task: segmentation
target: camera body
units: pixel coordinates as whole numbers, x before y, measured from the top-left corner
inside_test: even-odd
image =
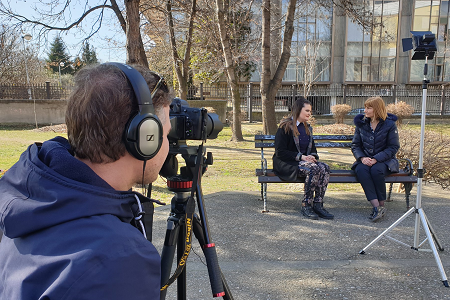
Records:
[[[170,113],[169,111],[171,126],[171,130],[168,135],[168,138],[171,143],[177,143],[178,141],[191,140],[198,140],[215,139],[223,128],[223,125],[219,119],[218,115],[213,113],[208,113],[205,108],[197,108],[189,107],[189,105],[186,101],[179,98],[174,98],[170,106]]]
[[[187,145],[186,140],[200,140],[215,139],[223,128],[223,124],[219,119],[218,115],[214,113],[208,113],[206,108],[191,108],[186,101],[179,98],[174,98],[170,106],[169,116],[170,116],[171,129],[168,135],[169,143],[169,153],[160,171],[160,175],[173,181],[178,175],[178,161],[176,157],[180,153],[185,161],[186,165],[180,168],[180,175],[183,180],[188,179],[192,180],[195,173],[195,166],[200,162],[197,158],[199,147]],[[204,160],[202,169],[202,173],[206,171],[206,166],[212,164],[212,156],[209,152],[208,155]],[[200,154],[204,157],[204,152]]]

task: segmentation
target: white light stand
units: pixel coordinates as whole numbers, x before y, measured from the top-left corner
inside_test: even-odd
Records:
[[[417,194],[416,207],[413,207],[370,243],[363,249],[358,254],[365,254],[366,250],[373,245],[384,236],[403,245],[410,246],[387,235],[392,230],[411,214],[416,213],[415,223],[414,240],[414,245],[410,248],[417,251],[424,251],[433,252],[435,260],[440,272],[442,281],[445,287],[449,287],[447,278],[435,244],[436,243],[440,251],[444,250],[436,236],[434,231],[429,221],[426,216],[421,204],[422,192],[422,181],[424,173],[423,166],[423,154],[424,150],[425,128],[426,103],[427,95],[427,86],[429,81],[427,80],[428,60],[428,53],[425,54],[424,78],[422,86],[423,90],[422,103],[421,126],[420,147],[418,174],[417,185]],[[419,237],[420,227],[421,223],[426,235],[426,239],[419,244]],[[419,249],[427,240],[431,249]]]

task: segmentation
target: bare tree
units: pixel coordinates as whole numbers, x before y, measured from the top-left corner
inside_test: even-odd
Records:
[[[232,55],[231,48],[231,41],[226,28],[226,19],[229,9],[230,4],[229,0],[216,0],[216,16],[218,21],[218,25],[223,51],[223,55],[225,60],[226,68],[227,81],[230,88],[233,101],[233,109],[232,132],[232,140],[239,141],[243,140],[240,118],[241,113],[240,104],[241,103],[239,90],[238,85],[238,79],[236,78],[235,65]]]
[[[97,5],[92,5],[92,1],[85,1],[85,8],[84,12],[73,19],[71,18],[72,14],[71,8],[75,5],[79,6],[81,3],[76,3],[71,0],[59,1],[56,0],[49,3],[48,10],[42,10],[42,8],[34,8],[41,18],[37,19],[31,19],[14,11],[4,2],[0,2],[0,16],[9,21],[11,26],[20,27],[23,25],[29,25],[39,32],[39,37],[46,40],[46,34],[50,31],[62,31],[77,30],[84,21],[88,15],[93,17],[94,21],[90,31],[86,33],[85,41],[97,33],[101,26],[103,25],[105,9],[111,9],[114,13],[123,31],[126,35],[127,63],[133,63],[148,66],[140,31],[140,25],[139,0],[124,0],[125,12],[122,11],[115,0],[103,1]],[[56,7],[62,7],[58,11]]]
[[[188,87],[195,75],[191,68],[193,55],[196,68],[208,66],[212,69],[221,69],[222,65],[217,66],[216,60],[201,49],[206,49],[217,48],[217,42],[215,46],[213,41],[218,41],[214,34],[218,30],[211,30],[216,24],[212,22],[214,17],[214,10],[208,5],[210,0],[199,1],[195,0],[191,1],[166,0],[152,1],[144,0],[141,10],[143,14],[147,17],[148,22],[145,26],[144,32],[149,36],[154,43],[149,50],[149,57],[152,67],[154,66],[158,69],[167,69],[168,60],[173,67],[173,72],[176,77],[174,81],[178,86],[178,93],[181,98],[186,99],[188,92]]]
[[[191,51],[193,31],[194,20],[196,12],[196,7],[197,3],[196,0],[192,0],[192,5],[191,3],[189,22],[184,52],[184,56],[182,59],[179,55],[179,49],[178,49],[175,37],[172,10],[171,0],[167,0],[167,6],[168,18],[170,38],[170,43],[172,51],[174,67],[177,76],[179,87],[179,94],[182,99],[187,99],[187,95],[189,74],[190,57]]]
[[[0,84],[27,84],[27,80],[26,73],[29,72],[29,78],[31,83],[41,80],[44,76],[43,62],[39,61],[39,60],[32,48],[25,44],[22,38],[17,31],[9,29],[6,25],[0,23]],[[27,71],[26,69],[25,62],[27,62]]]

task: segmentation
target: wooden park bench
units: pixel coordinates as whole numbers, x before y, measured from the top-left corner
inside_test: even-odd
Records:
[[[255,148],[260,148],[261,152],[261,168],[256,170],[256,175],[261,186],[261,194],[264,205],[263,212],[268,212],[267,205],[267,183],[304,183],[306,177],[298,177],[293,181],[285,181],[276,176],[272,169],[269,169],[267,160],[264,154],[264,150],[276,147],[274,146],[275,135],[255,135]],[[405,165],[403,169],[398,173],[389,174],[386,178],[386,183],[390,183],[389,193],[386,200],[389,201],[392,191],[393,183],[403,183],[405,188],[406,208],[410,209],[409,199],[413,184],[417,182],[417,177],[413,175],[413,167],[412,162],[408,159],[400,159],[401,165]],[[315,135],[314,137],[316,148],[351,148],[351,141],[354,135]],[[329,183],[359,183],[353,170],[335,170],[331,169]],[[268,159],[272,162],[272,155]]]

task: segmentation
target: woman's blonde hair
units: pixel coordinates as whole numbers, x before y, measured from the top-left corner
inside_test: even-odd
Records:
[[[366,100],[364,106],[373,108],[374,113],[374,117],[376,120],[381,119],[384,121],[387,117],[387,113],[386,108],[384,101],[381,97],[371,97]]]

